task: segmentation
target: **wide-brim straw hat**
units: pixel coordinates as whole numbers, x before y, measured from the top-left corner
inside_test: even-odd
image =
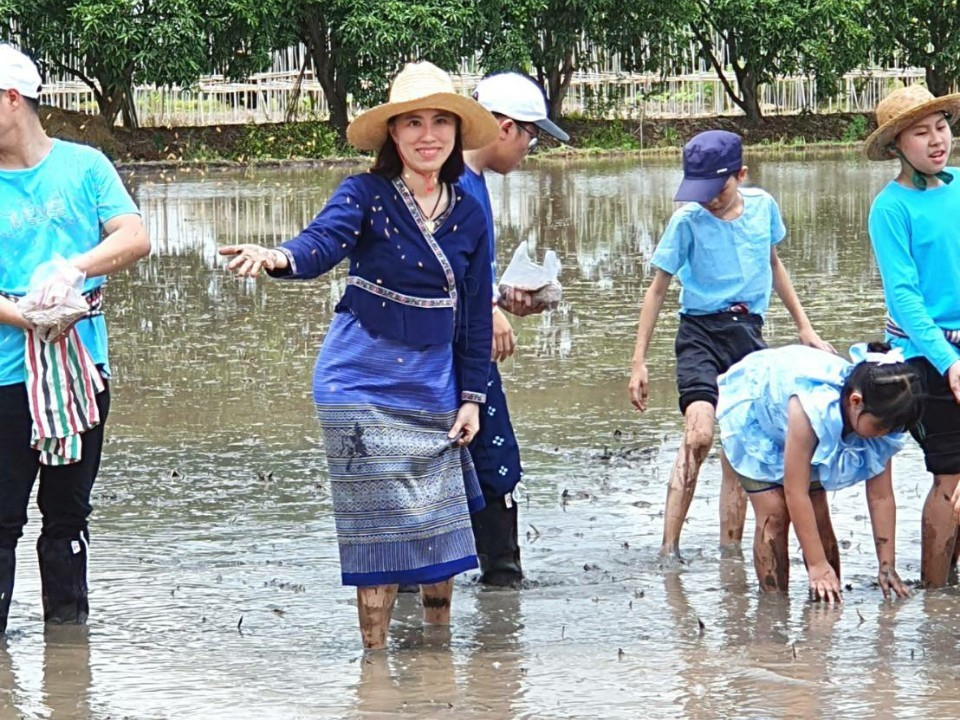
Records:
[[[876,109],[878,128],[865,140],[865,151],[868,159],[877,161],[897,158],[893,148],[896,137],[903,131],[919,120],[933,113],[942,112],[947,114],[952,124],[960,115],[960,94],[952,94],[936,98],[926,87],[915,84],[896,89],[880,102]]]
[[[358,115],[347,128],[347,141],[358,149],[368,151],[379,151],[388,137],[388,122],[390,118],[417,110],[433,109],[447,111],[459,116],[461,140],[464,150],[478,149],[491,143],[498,138],[499,125],[493,115],[476,101],[455,91],[452,80],[446,72],[429,62],[408,63],[394,80],[391,87],[388,101]]]

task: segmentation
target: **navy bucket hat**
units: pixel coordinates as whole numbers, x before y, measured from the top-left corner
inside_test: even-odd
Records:
[[[720,130],[713,130],[698,134],[685,145],[683,151],[683,165],[684,177],[674,198],[677,201],[705,203],[716,197],[721,191],[729,176],[739,172],[743,165],[742,156],[742,141],[736,133]]]

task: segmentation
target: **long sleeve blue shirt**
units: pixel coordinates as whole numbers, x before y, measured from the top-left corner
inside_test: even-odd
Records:
[[[296,279],[316,278],[349,257],[349,282],[336,310],[354,313],[369,332],[418,347],[452,342],[463,399],[484,401],[487,384],[492,336],[490,262],[486,220],[480,204],[454,184],[452,205],[432,234],[436,246],[432,247],[419,226],[416,211],[411,212],[412,198],[391,182],[371,172],[346,178],[313,221],[296,237],[279,245],[290,261],[290,271],[281,277]]]
[[[957,224],[960,213],[960,181],[921,191],[903,186],[892,180],[874,199],[869,216],[869,233],[883,283],[885,300],[890,318],[907,334],[907,338],[887,337],[892,345],[902,348],[907,358],[924,356],[943,374],[960,358],[960,349],[948,342],[941,330],[960,330],[960,228]],[[956,178],[960,174],[960,169],[948,168]]]

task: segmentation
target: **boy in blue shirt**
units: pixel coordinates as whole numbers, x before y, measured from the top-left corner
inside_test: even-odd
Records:
[[[480,430],[469,448],[484,493],[485,507],[471,517],[481,571],[480,582],[485,585],[517,587],[523,578],[518,539],[518,513],[512,494],[522,475],[519,448],[510,418],[498,365],[515,351],[515,337],[505,311],[520,317],[543,310],[532,305],[532,294],[511,290],[509,297],[501,297],[493,309],[494,337],[486,403],[481,412]],[[464,153],[465,169],[458,185],[479,201],[487,216],[492,280],[496,283],[494,221],[490,199],[483,173],[488,170],[505,175],[518,168],[542,131],[565,143],[570,137],[548,118],[546,100],[540,87],[530,77],[510,72],[487,76],[478,85],[473,97],[495,116],[500,126],[500,135],[491,145]],[[495,284],[494,297],[498,295]]]
[[[106,328],[102,312],[104,276],[124,269],[149,252],[149,242],[138,210],[106,156],[91,147],[47,138],[37,114],[41,80],[33,61],[9,45],[0,45],[0,635],[6,628],[15,575],[15,549],[27,520],[27,508],[33,485],[39,473],[38,503],[43,520],[37,545],[45,622],[83,624],[87,618],[87,549],[91,491],[100,465],[104,426],[110,402]],[[46,335],[23,317],[16,303],[28,292],[34,271],[61,257],[70,267],[57,271],[84,278],[83,294],[90,308],[87,314],[56,338]]]
[[[926,388],[925,408],[919,424],[912,433],[923,449],[927,470],[933,474],[933,483],[922,511],[921,583],[925,588],[946,586],[960,551],[957,520],[952,507],[960,501],[960,322],[960,236],[956,219],[960,210],[960,183],[954,182],[960,169],[947,166],[953,138],[950,123],[960,115],[960,93],[936,98],[925,87],[914,85],[895,90],[877,106],[878,129],[865,142],[866,157],[877,161],[899,159],[899,172],[875,197],[869,215],[869,232],[881,277],[888,314],[886,328],[888,341],[902,352],[921,374]]]
[[[772,290],[776,291],[796,324],[801,344],[832,351],[813,329],[799,301],[789,277],[775,250],[786,234],[776,201],[762,189],[742,187],[748,169],[743,165],[741,140],[736,134],[720,130],[701,133],[688,142],[683,151],[684,178],[674,200],[686,202],[672,217],[650,262],[657,271],[642,303],[629,386],[631,402],[640,412],[646,410],[649,386],[646,352],[671,279],[676,274],[681,283],[679,327],[676,342],[679,407],[685,419],[684,437],[668,484],[661,557],[679,559],[679,538],[694,492],[700,467],[713,443],[718,376],[749,353],[766,347],[761,330]],[[740,545],[747,501],[729,465],[721,454],[723,476],[720,503],[720,546]]]

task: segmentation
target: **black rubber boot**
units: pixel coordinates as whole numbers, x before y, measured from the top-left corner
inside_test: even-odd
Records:
[[[492,586],[517,588],[521,585],[523,578],[518,540],[518,513],[516,505],[511,501],[508,507],[505,497],[495,498],[485,497],[486,507],[471,516],[481,573],[479,580],[481,584]]]
[[[40,569],[44,615],[44,622],[55,624],[74,624],[81,625],[86,623],[89,611],[87,591],[87,539],[82,535],[75,539],[53,539],[40,535],[37,546]]]
[[[15,551],[12,549],[0,549],[0,635],[6,631],[14,584],[15,572]]]

